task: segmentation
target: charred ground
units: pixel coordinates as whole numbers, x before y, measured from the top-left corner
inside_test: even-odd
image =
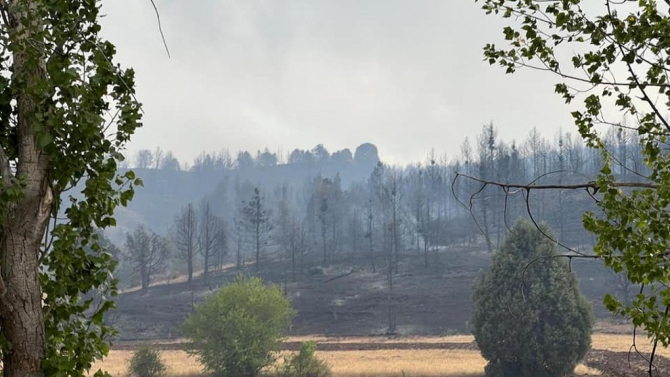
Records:
[[[219,287],[232,280],[239,273],[262,276],[266,281],[280,284],[291,298],[298,313],[291,331],[292,335],[319,334],[331,336],[359,336],[382,335],[386,331],[388,319],[388,292],[383,260],[377,262],[377,271],[373,272],[363,258],[352,269],[351,256],[342,256],[342,263],[335,262],[328,266],[321,266],[315,261],[306,261],[302,278],[293,283],[289,261],[271,257],[263,261],[262,268],[256,273],[254,265],[248,265],[240,270],[231,267],[218,272],[210,273],[207,279],[202,276],[195,277],[193,282],[159,283],[144,291],[129,291],[121,294],[117,300],[118,309],[107,319],[119,329],[119,340],[137,340],[179,338],[181,324],[192,308]],[[398,335],[445,335],[469,332],[469,320],[472,306],[471,297],[471,286],[481,270],[488,267],[490,255],[480,249],[453,247],[442,251],[431,259],[428,267],[420,263],[420,258],[402,258],[394,284],[393,303],[397,315]],[[596,261],[574,261],[571,266],[579,277],[581,290],[594,305],[594,312],[598,318],[610,318],[602,304],[604,294],[618,289],[613,275],[609,273]]]

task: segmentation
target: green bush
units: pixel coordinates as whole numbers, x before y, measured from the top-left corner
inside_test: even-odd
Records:
[[[330,368],[326,362],[318,359],[314,354],[316,350],[316,342],[305,342],[301,344],[300,351],[296,354],[284,358],[284,363],[279,369],[279,377],[328,377],[332,376]]]
[[[527,220],[520,220],[515,225],[499,251],[494,254],[491,267],[475,284],[474,291],[475,308],[472,321],[475,339],[483,356],[488,362],[486,369],[486,377],[530,376],[537,377],[555,377],[569,375],[584,357],[590,347],[590,338],[593,320],[590,305],[579,292],[577,279],[563,258],[557,258],[556,245]],[[553,236],[550,229],[542,224],[541,229],[545,234]]]
[[[165,375],[167,371],[167,368],[164,364],[160,356],[160,352],[145,346],[135,351],[129,361],[129,374],[134,377],[160,377]]]
[[[280,351],[287,331],[295,314],[288,299],[283,295],[281,289],[275,286],[265,286],[260,278],[238,277],[234,282],[222,288],[215,294],[197,307],[187,319],[184,326],[184,335],[192,340],[189,350],[190,354],[197,356],[208,372],[218,376],[228,376],[241,377],[258,375],[261,369],[273,363],[275,354]]]

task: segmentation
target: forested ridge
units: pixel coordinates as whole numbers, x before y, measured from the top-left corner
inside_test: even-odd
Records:
[[[385,277],[384,289],[393,291],[395,283],[398,297],[409,297],[413,285],[427,290],[440,289],[433,279],[461,272],[465,281],[453,283],[464,291],[452,299],[449,292],[439,305],[463,305],[461,296],[467,297],[478,268],[486,268],[488,257],[477,257],[472,251],[489,255],[498,247],[517,218],[524,217],[552,226],[560,244],[590,255],[594,239],[581,225],[584,211],[597,211],[593,198],[600,194],[585,190],[506,190],[468,177],[496,182],[539,185],[589,183],[603,166],[600,153],[583,145],[577,136],[559,132],[549,138],[532,129],[525,140],[510,141],[500,138],[493,123],[483,126],[474,141],[464,140],[460,152],[452,155],[429,152],[425,161],[401,166],[384,164],[374,144],[363,144],[353,153],[347,150],[330,153],[321,144],[310,151],[295,150],[283,159],[267,150],[253,157],[249,152],[208,154],[204,153],[189,165],[177,161],[169,152],[143,150],[128,161],[145,183],[127,210],[119,214],[119,226],[107,235],[117,245],[116,254],[121,263],[118,274],[123,288],[141,287],[152,297],[188,305],[194,298],[186,294],[179,300],[171,296],[171,290],[148,291],[151,285],[185,281],[188,285],[175,291],[206,289],[225,283],[230,275],[217,276],[222,268],[258,275],[281,284],[304,281],[309,285],[314,276],[326,275],[322,280],[338,279],[359,270]],[[634,288],[623,274],[606,274],[601,266],[576,264],[591,299],[602,315],[602,286],[614,287],[613,292],[628,302]],[[621,164],[615,173],[626,181],[638,181],[644,169],[633,132],[609,132],[604,139]],[[322,291],[327,319],[335,302],[344,297],[352,282],[334,281],[334,288],[341,284],[341,292]],[[440,321],[463,330],[470,303],[467,298],[463,316],[452,312],[453,319]],[[142,321],[142,311],[129,295],[130,310],[120,301],[120,317],[127,310]],[[406,311],[404,322],[425,321],[436,308],[412,316]],[[319,329],[299,321],[313,315],[318,323],[320,313],[310,313],[301,307],[304,314],[297,323],[315,331]],[[396,320],[385,315],[377,319],[393,329]],[[134,239],[145,237],[144,250]],[[293,285],[288,289],[297,292],[304,288]],[[163,329],[157,336],[165,336],[172,331]],[[362,275],[355,277],[359,283],[368,278]],[[390,305],[380,298],[379,308]],[[403,299],[396,306],[402,313]]]

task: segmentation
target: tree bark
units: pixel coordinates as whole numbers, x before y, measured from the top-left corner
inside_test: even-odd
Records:
[[[3,228],[4,239],[2,243],[2,275],[7,287],[7,291],[0,301],[0,325],[3,335],[11,345],[10,349],[3,357],[3,377],[27,377],[32,376],[39,377],[43,376],[41,363],[45,356],[46,350],[46,337],[44,317],[41,301],[42,297],[39,279],[38,259],[41,237],[30,236],[31,230],[45,229],[34,221],[24,226],[7,227]]]
[[[29,91],[40,85],[46,76],[46,64],[41,55],[30,49],[43,45],[35,36],[43,29],[35,13],[36,3],[27,1],[14,8],[10,6],[11,18],[17,22],[11,30],[18,47],[14,55],[13,68],[14,75],[21,80],[25,80],[17,99],[18,117],[18,162],[15,175],[24,179],[25,185],[23,192],[24,196],[7,209],[7,215],[0,229],[0,274],[6,285],[7,292],[0,299],[0,330],[11,346],[3,356],[3,377],[44,377],[41,365],[46,353],[46,335],[44,315],[42,308],[42,293],[39,277],[40,265],[39,260],[40,248],[50,214],[53,197],[48,174],[49,162],[46,154],[37,148],[36,127],[47,125],[34,123],[35,100]],[[44,128],[41,132],[50,132]]]
[[[4,377],[14,377],[43,376],[41,364],[46,352],[46,337],[41,288],[39,280],[39,263],[40,247],[50,214],[53,196],[48,185],[47,162],[46,155],[37,150],[35,138],[30,129],[26,112],[34,110],[34,105],[28,97],[20,96],[19,101],[20,108],[19,113],[20,162],[17,171],[18,175],[25,177],[24,197],[10,210],[2,229],[1,253],[2,257],[0,271],[8,292],[0,300],[0,327],[4,336],[11,345],[11,349],[3,355]],[[19,58],[15,64],[20,64]]]

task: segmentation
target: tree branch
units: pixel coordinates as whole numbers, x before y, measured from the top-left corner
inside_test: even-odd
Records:
[[[487,180],[460,173],[456,173],[456,178],[462,177],[484,184],[496,186],[506,189],[535,190],[545,190],[568,189],[574,190],[577,189],[592,189],[597,192],[600,188],[599,185],[594,181],[576,184],[550,184],[546,185],[526,184],[521,184],[507,183]],[[650,188],[654,189],[659,187],[656,183],[648,182],[630,182],[613,182],[609,185],[613,187],[622,188]]]
[[[160,17],[160,14],[154,0],[150,0],[153,7],[154,8],[157,19],[160,34],[165,48],[169,59],[170,58],[171,58],[169,49],[162,29],[162,25]]]

